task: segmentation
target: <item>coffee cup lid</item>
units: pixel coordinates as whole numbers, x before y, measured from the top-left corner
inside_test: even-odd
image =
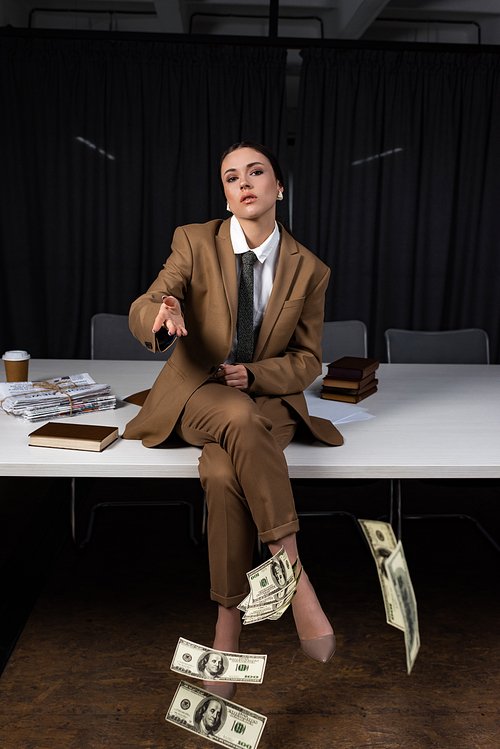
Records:
[[[2,357],[4,360],[11,361],[20,361],[30,359],[30,355],[27,351],[21,350],[11,350],[4,353]]]

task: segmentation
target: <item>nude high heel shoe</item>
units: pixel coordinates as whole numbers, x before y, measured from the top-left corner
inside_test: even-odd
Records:
[[[311,659],[317,662],[323,663],[327,663],[335,653],[336,647],[336,639],[335,634],[329,634],[321,637],[310,639],[304,639],[300,638],[300,645],[303,652]]]
[[[331,633],[317,638],[305,639],[299,636],[300,646],[305,655],[316,662],[322,663],[326,663],[331,659],[335,652],[336,648],[336,639],[335,634]],[[297,577],[297,585],[299,581],[303,570],[302,565],[300,571]]]

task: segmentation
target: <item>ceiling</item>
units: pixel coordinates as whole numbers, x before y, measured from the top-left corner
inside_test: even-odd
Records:
[[[500,44],[500,2],[496,0],[0,0],[0,25],[19,27],[181,33],[239,36],[248,35],[262,37],[268,36],[270,5],[279,3],[278,36],[285,37],[344,39],[371,39],[387,41],[402,41]]]

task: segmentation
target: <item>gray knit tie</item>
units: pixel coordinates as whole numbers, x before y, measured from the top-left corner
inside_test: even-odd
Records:
[[[250,250],[241,255],[242,262],[238,300],[237,335],[237,341],[236,362],[240,363],[251,362],[253,358],[254,338],[253,322],[254,306],[254,275],[253,266],[257,259],[256,254]]]

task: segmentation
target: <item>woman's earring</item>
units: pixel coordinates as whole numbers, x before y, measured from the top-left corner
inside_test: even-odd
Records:
[[[279,201],[283,200],[283,194],[281,190],[278,190],[277,196],[277,200]]]
[[[227,201],[226,206],[226,210],[231,213],[232,212],[229,206],[229,204]]]

